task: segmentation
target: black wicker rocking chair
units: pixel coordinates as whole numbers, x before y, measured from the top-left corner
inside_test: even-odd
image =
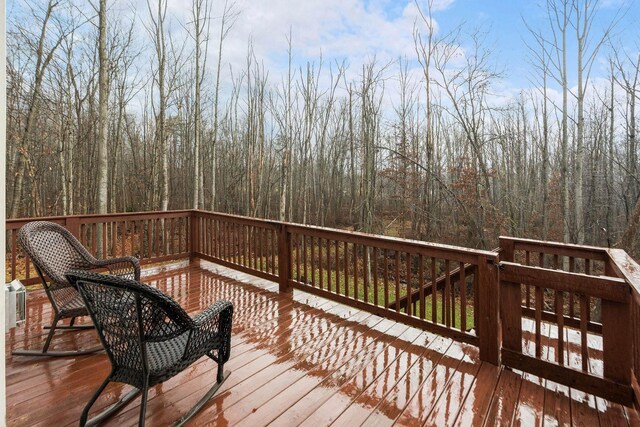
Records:
[[[132,279],[139,280],[140,276],[140,268],[138,259],[133,257],[125,257],[103,260],[99,260],[92,256],[70,232],[60,225],[44,221],[34,221],[24,225],[18,233],[19,241],[23,249],[30,257],[41,280],[54,312],[54,318],[52,324],[45,327],[49,332],[42,350],[16,350],[13,355],[39,356],[67,356],[88,354],[103,350],[100,345],[93,348],[65,351],[49,351],[49,347],[56,330],[72,330],[93,329],[94,325],[75,325],[75,318],[88,315],[86,308],[82,299],[75,288],[70,284],[65,275],[72,270],[105,270],[115,275]],[[70,319],[69,325],[57,325],[62,319]]]
[[[110,373],[84,408],[80,421],[80,426],[93,425],[112,415],[142,392],[139,425],[144,426],[148,389],[171,378],[181,372],[205,354],[217,363],[216,383],[193,408],[175,424],[182,425],[198,412],[217,391],[230,373],[223,371],[224,363],[228,361],[230,355],[233,306],[229,301],[218,301],[199,314],[192,318],[173,299],[154,288],[136,281],[85,271],[71,272],[67,277],[79,291],[93,320],[112,366]],[[117,402],[88,421],[89,410],[110,381],[131,384],[134,388]]]

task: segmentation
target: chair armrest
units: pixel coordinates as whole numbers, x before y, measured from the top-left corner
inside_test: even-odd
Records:
[[[140,279],[140,264],[137,258],[130,256],[123,257],[101,260],[97,260],[95,263],[95,267],[100,268],[107,268],[110,274],[113,275],[129,279],[139,281]]]
[[[218,319],[225,311],[230,311],[228,320],[226,318],[228,316],[221,316],[225,318],[220,320],[230,321],[231,320],[230,316],[234,307],[230,301],[220,300],[209,306],[205,310],[193,317],[193,321],[198,329],[205,329],[211,332],[214,328],[217,329]]]
[[[196,327],[192,336],[186,349],[186,354],[208,352],[214,350],[218,350],[218,359],[221,364],[228,360],[230,352],[230,346],[233,309],[232,302],[221,300],[213,304],[193,318]]]

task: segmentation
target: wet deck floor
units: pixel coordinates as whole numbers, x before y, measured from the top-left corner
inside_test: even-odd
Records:
[[[170,295],[191,313],[197,313],[218,299],[231,300],[235,306],[231,359],[224,368],[233,372],[219,392],[192,421],[191,425],[291,426],[424,425],[640,425],[638,414],[632,409],[538,378],[481,362],[476,348],[298,291],[285,295],[277,293],[277,284],[203,262],[181,263],[143,271],[143,280]],[[83,407],[108,373],[110,366],[106,354],[61,358],[33,358],[9,355],[13,348],[40,348],[45,336],[41,326],[51,320],[51,308],[43,292],[29,293],[27,324],[7,332],[7,419],[10,426],[53,425],[76,425]],[[150,390],[146,425],[157,426],[170,424],[187,411],[215,381],[215,364],[204,357],[183,373]],[[56,349],[87,347],[99,344],[94,331],[60,333],[54,340]],[[139,398],[104,424],[115,426],[136,425],[139,408]],[[94,406],[95,412],[117,400],[129,388],[111,384]]]

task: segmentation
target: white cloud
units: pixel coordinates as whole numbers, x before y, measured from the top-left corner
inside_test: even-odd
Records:
[[[288,34],[291,29],[295,62],[318,61],[320,54],[327,60],[346,60],[355,67],[374,55],[381,61],[394,60],[401,56],[414,56],[412,33],[413,25],[418,15],[413,1],[371,0],[367,2],[360,0],[307,0],[303,1],[277,0],[268,1],[238,0],[237,5],[242,12],[226,43],[226,58],[234,67],[244,63],[248,38],[252,39],[256,56],[266,61],[266,68],[276,71],[287,66],[281,59],[286,56]],[[438,0],[434,7],[440,10],[451,5],[454,0]]]

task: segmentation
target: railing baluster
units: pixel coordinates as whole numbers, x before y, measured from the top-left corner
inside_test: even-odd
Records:
[[[424,268],[424,259],[422,254],[418,254],[419,272],[419,280],[418,278],[419,284],[419,316],[421,319],[425,319],[425,313],[426,313],[424,289],[425,285]]]
[[[11,248],[11,280],[17,279],[16,278],[17,255],[18,248],[17,247],[17,234],[16,230],[10,230]]]
[[[271,230],[271,255],[271,273],[274,275],[278,274],[277,273],[277,263],[275,258],[278,253],[277,244],[277,235],[275,230]]]
[[[298,234],[292,234],[292,236],[294,243],[295,247],[296,269],[296,281],[300,283],[300,235]]]
[[[220,219],[218,224],[219,230],[219,258],[225,261],[226,257],[226,246],[228,242],[226,231],[226,222],[224,219]]]
[[[438,323],[437,318],[438,311],[437,308],[437,287],[436,282],[437,284],[436,258],[431,256],[431,285],[432,317],[432,321],[434,324]]]
[[[215,217],[211,217],[209,224],[209,230],[210,250],[209,255],[215,258],[219,259],[223,259],[222,242],[222,223],[220,219]]]
[[[158,257],[162,256],[161,243],[161,226],[162,224],[160,219],[156,219],[155,222],[156,225],[155,230],[155,235],[156,253]]]
[[[228,248],[230,243],[229,241],[228,226],[228,222],[224,219],[220,219],[220,258],[223,260],[228,261],[228,252],[229,254]]]
[[[316,268],[315,247],[315,239],[312,235],[310,238],[311,244],[311,283],[314,288],[316,286],[315,275]]]
[[[248,248],[247,239],[247,226],[243,224],[242,226],[241,224],[241,233],[242,255],[242,265],[247,266],[249,266],[247,262],[249,257],[247,252]]]
[[[531,308],[531,301],[530,288],[532,288],[528,285],[525,285],[526,295],[526,306],[527,308]],[[525,251],[525,265],[531,265],[530,260],[530,251]]]
[[[201,223],[203,228],[202,237],[204,241],[202,246],[208,255],[211,253],[215,244],[215,226],[216,218],[203,218]],[[229,237],[227,231],[227,221],[223,220],[218,220],[218,226],[220,229],[220,234],[218,237],[220,240],[220,259],[227,261],[227,246],[229,243]]]
[[[153,257],[153,253],[152,238],[153,237],[152,232],[153,223],[151,219],[147,219],[149,220],[146,220],[147,246],[146,254],[147,258],[151,258]]]
[[[258,255],[259,265],[258,269],[263,272],[269,272],[269,267],[267,262],[268,256],[268,252],[269,242],[268,242],[270,230],[261,226],[258,231],[258,244],[259,248],[258,250],[259,254]]]
[[[574,294],[573,292],[569,292],[569,317],[571,318],[575,318],[574,299]],[[575,272],[575,258],[573,257],[569,257],[569,272]]]
[[[358,247],[356,243],[354,243],[353,246],[353,257],[354,279],[354,287],[353,296],[355,300],[358,300],[360,295],[359,294],[359,286],[358,263]]]
[[[163,239],[162,249],[163,247],[163,255],[168,255],[169,247],[168,237],[169,235],[169,228],[167,222],[167,218],[163,218],[161,221],[163,226],[162,229],[163,233],[162,237]],[[127,223],[125,220],[124,225],[124,230],[125,234],[124,235],[126,236],[127,227]]]
[[[124,230],[123,230],[121,238],[124,243],[122,246],[122,256],[130,255],[133,254],[133,231],[134,223],[125,219],[122,226]],[[129,233],[127,227],[131,226],[131,238],[129,238]],[[115,232],[118,233],[118,225],[114,223]],[[127,241],[129,241],[129,249],[127,252]],[[115,239],[117,240],[118,235]]]
[[[339,253],[339,241],[335,239],[335,290],[336,294],[340,294],[340,274]]]
[[[30,266],[31,262],[30,263],[30,258],[25,252],[25,274],[27,279],[31,277],[31,270]]]
[[[263,250],[263,237],[265,230],[263,227],[257,227],[255,230],[256,235],[255,238],[256,243],[255,250],[256,254],[255,257],[256,269],[260,271],[264,271],[262,258]]]
[[[323,240],[325,239],[319,238],[318,239],[318,265],[319,281],[319,285],[320,289],[324,289],[324,276],[323,255],[322,257],[323,251]]]
[[[587,309],[588,307],[587,314],[587,321],[591,323],[591,301],[589,296],[587,296]],[[590,275],[591,273],[591,260],[589,259],[585,259],[585,274]]]
[[[202,236],[202,251],[208,255],[212,255],[214,252],[215,243],[214,236],[215,218],[206,217],[201,220],[202,228],[201,232]]]
[[[400,264],[400,254],[398,250],[396,250],[395,253],[395,308],[398,313],[400,310],[400,270],[399,272]]]
[[[241,261],[240,242],[240,228],[238,224],[234,222],[231,222],[232,228],[232,240],[233,244],[232,249],[232,257],[234,264],[240,265]]]
[[[218,230],[216,238],[218,241],[218,257],[222,260],[226,261],[227,253],[227,222],[223,219],[215,219],[218,224]],[[204,218],[202,222],[204,225]],[[199,234],[204,234],[203,232]]]
[[[265,272],[269,271],[268,257],[269,255],[269,243],[270,233],[268,229],[265,228],[261,230],[261,270]]]
[[[236,223],[232,223],[233,235],[233,262],[238,265],[241,264],[241,259],[240,236],[240,226]]]
[[[137,224],[138,220],[134,220],[133,222],[132,220],[132,231],[131,246],[131,250],[130,255],[134,256],[137,252]]]
[[[365,245],[362,245],[362,256],[363,278],[363,296],[362,300],[365,302],[369,302],[369,269],[370,265],[369,252],[369,247]]]
[[[302,239],[303,259],[304,279],[304,283],[309,283],[308,271],[307,262],[307,236],[303,235],[302,234]]]
[[[564,301],[563,292],[556,289],[555,294],[555,305],[557,328],[558,332],[557,353],[557,361],[560,365],[564,365]]]
[[[236,243],[236,257],[237,261],[236,262],[238,265],[245,266],[246,258],[245,251],[246,247],[245,238],[245,225],[236,223],[235,225]]]
[[[445,289],[443,297],[444,307],[444,322],[447,327],[451,327],[452,307],[452,300],[453,292],[451,284],[450,273],[450,262],[447,258],[445,261]]]
[[[543,299],[543,291],[540,286],[536,286],[535,289],[535,350],[536,358],[540,358],[542,353],[541,344],[541,323],[542,319]]]
[[[104,222],[101,225],[102,232],[101,253],[101,258],[108,258],[107,247],[108,234],[107,229],[107,224],[108,223]]]
[[[118,221],[110,221],[109,224],[109,232],[111,235],[111,256],[115,258],[118,256]],[[120,253],[121,256],[124,256],[126,253],[124,247]]]
[[[175,218],[170,218],[170,254],[174,254],[176,253],[175,248]]]
[[[334,279],[332,275],[334,268],[332,268],[332,263],[334,258],[332,258],[332,240],[328,239],[325,239],[325,244],[326,244],[325,248],[326,254],[325,253],[326,261],[327,288],[328,291],[331,292],[333,291],[333,285]]]
[[[258,257],[259,252],[258,249],[258,238],[260,231],[260,227],[254,227],[253,230],[253,256],[252,254],[253,262],[253,268],[257,270],[260,270],[259,266]]]
[[[373,295],[374,300],[373,304],[377,306],[379,305],[379,300],[378,277],[378,248],[374,246],[373,249]]]
[[[581,353],[582,369],[585,373],[589,371],[588,366],[588,340],[587,342],[588,335],[588,331],[587,326],[588,323],[587,318],[588,304],[586,296],[582,294],[579,301],[580,303],[580,323],[581,345]]]
[[[544,267],[544,253],[540,252],[539,255],[539,267],[545,268]]]
[[[466,317],[466,304],[467,306],[466,297],[466,278],[465,263],[460,261],[460,268],[459,266],[460,275],[460,279],[459,284],[461,297],[460,308],[461,306],[460,315],[460,328],[463,333],[467,330]]]
[[[265,235],[266,229],[261,227],[258,230],[258,256],[257,258],[259,262],[259,265],[258,270],[262,271],[266,271],[265,265],[264,262],[264,245]]]
[[[97,223],[96,225],[95,223],[91,225],[92,242],[91,246],[92,250],[92,254],[94,257],[98,255],[97,252]]]
[[[385,307],[386,309],[389,305],[389,283],[388,278],[389,274],[388,269],[388,253],[387,248],[383,249],[384,269],[384,300]]]
[[[407,297],[406,308],[405,310],[407,315],[411,316],[413,315],[411,301],[412,286],[411,285],[412,274],[411,270],[412,266],[412,258],[410,253],[406,253],[406,270],[407,268],[406,277],[406,295]]]
[[[346,240],[344,242],[344,276],[345,296],[348,297],[349,295],[349,265],[348,244]]]

